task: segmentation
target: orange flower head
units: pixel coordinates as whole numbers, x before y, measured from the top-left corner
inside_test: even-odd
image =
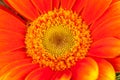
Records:
[[[120,0],[3,0],[4,2],[3,7],[0,3],[0,80],[116,80],[116,72],[120,72]]]

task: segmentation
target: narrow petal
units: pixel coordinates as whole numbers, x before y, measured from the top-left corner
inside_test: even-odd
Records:
[[[110,5],[107,11],[97,20],[94,24],[90,26],[90,30],[93,31],[94,29],[102,27],[103,26],[98,26],[104,23],[104,21],[111,19],[113,17],[120,15],[120,1],[119,1],[117,2],[116,2]]]
[[[54,71],[53,72],[50,68],[46,67],[47,68],[38,68],[34,70],[26,76],[25,80],[51,80],[51,76],[53,75]]]
[[[1,68],[5,65],[17,60],[21,60],[22,59],[27,58],[27,56],[25,52],[17,50],[18,51],[12,51],[7,53],[3,55],[0,55],[0,68]]]
[[[45,13],[51,10],[52,10],[52,0],[47,1],[49,0],[32,0],[32,2],[39,11],[41,13]]]
[[[95,59],[98,64],[99,70],[99,75],[97,80],[115,80],[115,71],[112,65],[107,61],[103,59]]]
[[[110,4],[112,0],[87,0],[87,3],[84,9],[82,15],[83,20],[84,19],[87,24],[91,24],[92,23],[96,20],[106,11]]]
[[[60,5],[60,0],[51,0],[53,1],[52,6],[53,4],[53,9],[56,9],[54,8],[58,9]]]
[[[25,1],[21,0],[17,1],[19,0],[4,0],[4,1],[18,12],[23,16],[32,21],[38,17],[39,13],[38,12],[31,2],[31,0],[23,0]]]
[[[37,64],[27,63],[29,64],[25,64],[20,66],[15,67],[11,69],[5,74],[1,77],[1,80],[24,80],[27,75],[28,74],[35,69],[39,67],[38,66]]]
[[[26,27],[24,23],[22,23],[24,22],[19,19],[21,18],[15,17],[17,16],[12,14],[12,13],[2,6],[0,6],[0,29],[3,29],[11,31],[16,32],[23,34],[25,34]],[[8,21],[8,19],[9,19],[9,20]],[[14,23],[14,24],[13,25],[13,23]]]
[[[104,38],[97,41],[92,44],[88,54],[90,56],[94,56],[104,58],[113,58],[120,55],[120,40],[116,38],[112,37],[107,37],[109,38]]]
[[[64,9],[70,10],[73,6],[76,1],[77,0],[61,0],[61,7]]]
[[[94,41],[98,40],[102,38],[109,37],[115,37],[120,36],[117,34],[120,34],[120,15],[118,16],[112,17],[108,19],[104,20],[104,22],[102,24],[98,25],[96,29],[93,30],[91,34]]]
[[[7,73],[8,73],[9,70],[15,67],[20,66],[24,64],[27,64],[32,62],[32,59],[30,58],[25,58],[27,59],[23,59],[13,60],[13,61],[8,63],[0,69],[0,77]],[[0,65],[1,65],[1,64],[0,63]]]
[[[87,2],[87,0],[76,0],[76,1],[72,8],[73,11],[79,14],[83,9]]]
[[[73,76],[72,74],[72,80],[96,80],[98,76],[98,68],[97,63],[91,58],[87,57],[83,59],[78,61],[76,65],[72,68],[72,72]]]
[[[24,47],[25,47],[24,40],[24,36],[18,33],[10,31],[0,29],[0,54],[5,53],[3,52],[8,52],[14,50]]]
[[[116,72],[120,72],[120,57],[115,57],[117,58],[110,59],[108,60],[113,66]]]
[[[52,76],[51,80],[70,80],[72,76],[72,72],[69,70],[65,70],[63,71],[56,71],[56,73]]]

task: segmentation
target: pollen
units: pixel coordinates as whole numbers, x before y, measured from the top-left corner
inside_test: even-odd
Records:
[[[87,24],[82,20],[81,16],[69,10],[65,10],[61,8],[59,9],[55,9],[52,11],[47,12],[49,13],[42,14],[35,20],[28,25],[27,27],[27,31],[25,39],[25,41],[27,52],[26,52],[28,56],[29,56],[33,59],[33,63],[38,63],[40,67],[50,67],[51,69],[56,71],[68,69],[75,65],[78,60],[82,59],[86,56],[92,42],[91,38],[90,31]]]

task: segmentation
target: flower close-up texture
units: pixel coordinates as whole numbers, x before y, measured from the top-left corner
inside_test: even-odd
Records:
[[[120,72],[120,0],[3,0],[4,3],[0,3],[0,80],[116,80],[116,74]]]

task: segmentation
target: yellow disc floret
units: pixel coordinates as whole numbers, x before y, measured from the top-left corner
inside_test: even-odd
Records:
[[[89,49],[90,45],[92,41],[90,37],[90,32],[87,25],[82,21],[81,17],[71,11],[62,9],[60,8],[61,9],[56,9],[45,14],[40,15],[37,19],[30,23],[30,24],[28,27],[25,40],[27,51],[27,55],[33,58],[33,63],[40,63],[38,64],[42,67],[46,67],[47,66],[53,69],[54,70],[62,70],[67,69],[74,65],[78,60],[84,58],[86,55]]]

